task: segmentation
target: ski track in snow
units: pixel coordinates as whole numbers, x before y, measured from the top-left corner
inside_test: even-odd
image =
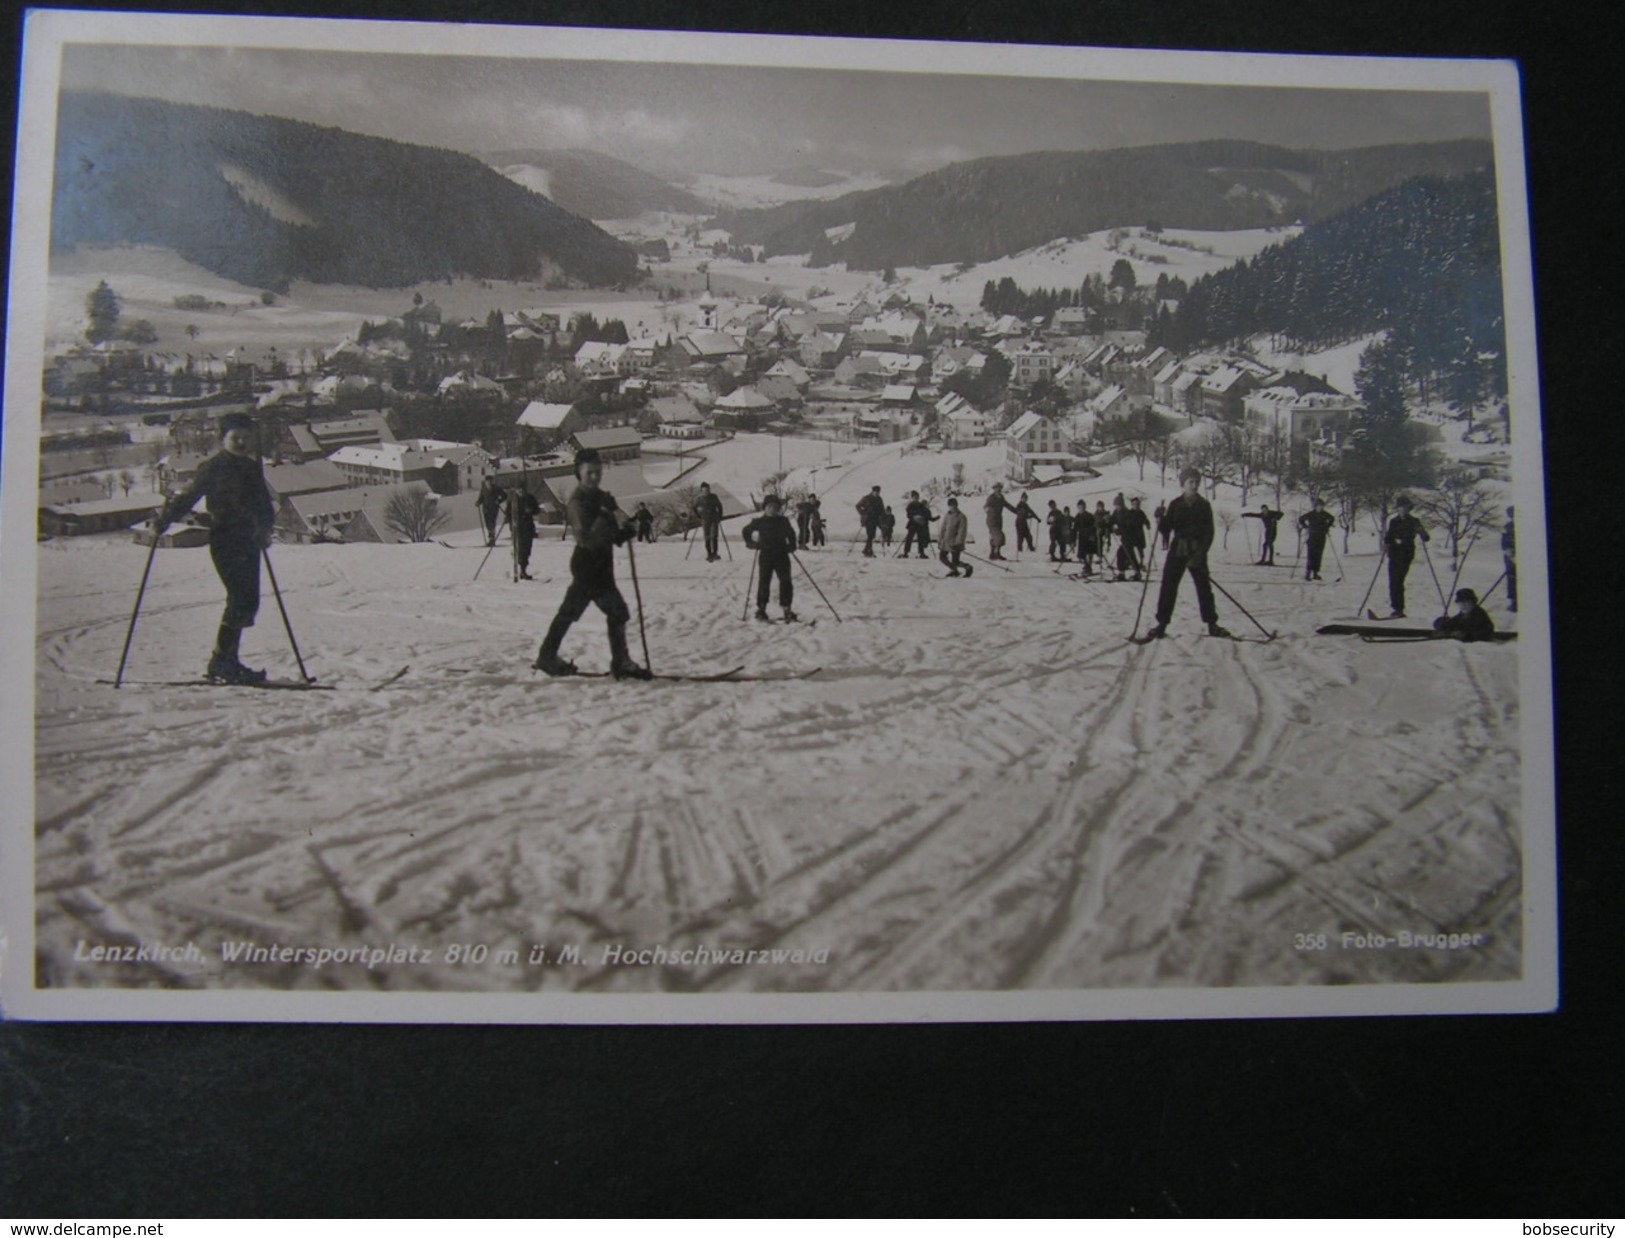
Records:
[[[76,940],[198,942],[213,962],[123,969],[117,982],[158,986],[371,987],[384,990],[821,991],[1333,984],[1508,979],[1520,971],[1518,683],[1515,647],[1415,644],[1381,647],[1313,635],[1315,625],[1354,609],[1375,560],[1353,555],[1343,584],[1303,585],[1290,571],[1215,560],[1217,578],[1281,639],[1245,645],[1201,637],[1189,585],[1165,641],[1128,645],[1141,586],[1069,581],[1040,556],[953,582],[935,562],[850,554],[838,521],[831,546],[803,558],[846,621],[838,623],[796,570],[797,627],[746,622],[748,562],[686,560],[680,538],[637,550],[649,645],[657,671],[821,672],[811,679],[768,684],[548,681],[528,668],[567,579],[568,545],[538,542],[528,584],[489,570],[471,584],[483,547],[281,547],[272,553],[307,664],[331,694],[146,686],[202,671],[222,598],[204,550],[158,555],[121,691],[94,682],[115,672],[144,548],[110,538],[41,545],[36,728],[37,948],[41,984],[109,983],[73,956]],[[221,940],[297,945],[485,943],[491,950],[579,947],[581,964],[221,968]],[[605,944],[828,950],[827,965],[612,967],[601,959]],[[1476,952],[1294,950],[1295,933],[1486,931],[1493,944]],[[244,636],[246,661],[295,673],[268,582],[259,625]],[[586,670],[608,665],[602,617],[589,610],[564,648]],[[1239,636],[1252,627],[1221,595],[1221,615]],[[846,490],[867,485],[862,464],[841,474]],[[408,663],[409,674],[375,693],[364,690]]]

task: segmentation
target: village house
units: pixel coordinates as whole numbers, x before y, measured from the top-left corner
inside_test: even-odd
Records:
[[[288,454],[302,461],[326,457],[341,447],[355,445],[369,445],[395,441],[395,436],[382,414],[374,412],[349,417],[287,426],[285,431],[291,447]]]
[[[1085,411],[1094,417],[1096,424],[1126,419],[1131,412],[1131,408],[1127,392],[1122,386],[1114,385],[1105,388],[1087,402]]]
[[[728,394],[717,399],[712,407],[714,423],[720,427],[741,430],[755,430],[760,428],[776,410],[774,402],[753,387],[741,386]]]
[[[1274,386],[1250,393],[1242,402],[1247,423],[1266,429],[1278,428],[1287,434],[1296,452],[1306,452],[1308,443],[1317,442],[1332,445],[1339,445],[1364,407],[1355,397],[1336,392],[1317,392],[1301,393],[1292,386]]]
[[[38,527],[40,534],[47,536],[76,536],[120,531],[145,521],[152,513],[159,500],[153,494],[137,494],[72,503],[41,503],[38,508]]]
[[[1006,431],[1006,467],[1008,476],[1023,484],[1057,479],[1073,461],[1074,457],[1067,445],[1067,435],[1064,426],[1031,410],[1020,416]]]
[[[569,442],[572,452],[578,452],[589,448],[597,451],[606,463],[621,462],[634,462],[640,459],[642,452],[642,437],[635,429],[628,427],[617,427],[605,429],[577,430],[570,435]]]
[[[1044,345],[1029,341],[1010,349],[1007,354],[1012,364],[1011,385],[1028,389],[1040,381],[1050,381],[1057,368],[1056,352]]]
[[[517,419],[516,425],[537,431],[549,445],[563,440],[585,425],[585,418],[580,412],[577,405],[572,403],[552,403],[541,401],[533,401],[526,406]]]
[[[342,471],[349,488],[365,488],[403,484],[419,480],[438,493],[455,493],[457,485],[455,469],[447,469],[447,460],[402,442],[368,446],[351,446],[340,448],[327,458]]]
[[[803,365],[810,369],[821,370],[834,369],[846,354],[847,338],[845,331],[835,333],[819,330],[802,338],[799,343],[798,354]]]
[[[1215,420],[1240,421],[1243,415],[1243,399],[1260,386],[1260,379],[1254,374],[1233,365],[1222,365],[1204,378],[1200,384],[1201,414]]]

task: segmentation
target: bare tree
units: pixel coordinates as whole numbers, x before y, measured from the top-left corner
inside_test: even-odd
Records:
[[[1221,467],[1226,478],[1239,487],[1241,504],[1245,508],[1258,468],[1258,434],[1254,427],[1245,423],[1226,422],[1221,427],[1217,437],[1221,453]]]
[[[1290,435],[1279,423],[1275,423],[1258,435],[1256,442],[1257,471],[1260,477],[1273,481],[1275,507],[1279,508],[1292,471],[1292,457]]]
[[[136,484],[137,477],[129,468],[121,469],[117,479],[123,493],[127,497]]]
[[[1462,542],[1476,531],[1490,526],[1499,514],[1500,502],[1472,469],[1462,466],[1452,466],[1441,471],[1436,484],[1423,496],[1420,507],[1442,525],[1450,540],[1452,572],[1459,569]]]
[[[382,516],[386,527],[412,543],[424,543],[450,520],[449,513],[441,511],[434,495],[425,491],[413,489],[395,493],[386,502]]]

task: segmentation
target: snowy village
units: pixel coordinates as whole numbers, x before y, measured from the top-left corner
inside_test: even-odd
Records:
[[[1514,431],[1525,429],[1509,389],[1493,144],[1428,124],[1350,152],[1219,141],[1081,151],[1076,182],[1036,161],[991,189],[976,158],[912,176],[852,167],[656,176],[605,155],[530,149],[431,151],[357,132],[272,140],[296,120],[162,103],[176,183],[237,223],[264,252],[169,237],[115,149],[136,141],[131,100],[64,88],[40,389],[34,714],[36,984],[43,988],[703,995],[1359,987],[1515,981],[1523,970],[1523,793]],[[411,218],[383,237],[335,223],[337,186],[364,203],[368,178],[321,180],[324,141],[393,171]],[[221,455],[263,480],[265,538],[245,552],[254,605],[230,565]],[[1091,206],[1039,218],[1071,193]]]

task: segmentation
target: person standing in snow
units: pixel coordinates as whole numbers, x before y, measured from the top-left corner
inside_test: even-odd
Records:
[[[876,485],[857,503],[856,508],[866,539],[862,554],[866,557],[874,558],[874,540],[880,529],[885,512],[885,505],[880,494],[880,487]]]
[[[810,501],[811,508],[810,525],[812,536],[812,545],[816,547],[826,546],[826,532],[825,523],[821,511],[821,501],[815,494]]]
[[[707,562],[715,562],[721,557],[718,551],[720,525],[723,518],[723,507],[721,501],[711,490],[708,483],[701,482],[700,493],[695,503],[694,513],[701,523]]]
[[[1429,543],[1430,538],[1423,524],[1412,515],[1413,500],[1403,494],[1395,502],[1400,511],[1389,521],[1383,542],[1388,555],[1391,618],[1405,618],[1405,581],[1415,556],[1417,538]]]
[[[1179,583],[1188,571],[1196,585],[1200,615],[1212,636],[1230,636],[1229,632],[1219,624],[1207,564],[1207,557],[1215,532],[1213,508],[1200,493],[1201,475],[1197,469],[1188,468],[1181,472],[1182,493],[1169,504],[1161,525],[1172,535],[1158,597],[1155,625],[1147,631],[1146,640],[1163,637],[1174,612]]]
[[[1324,498],[1316,497],[1312,509],[1298,519],[1298,528],[1305,533],[1306,561],[1304,580],[1321,580],[1321,569],[1323,556],[1331,530],[1335,524],[1335,518],[1327,511]]]
[[[813,506],[810,498],[804,497],[795,504],[798,549],[805,548],[810,544],[811,534],[810,528]]]
[[[761,621],[771,621],[766,609],[773,577],[777,575],[779,600],[785,622],[794,622],[799,617],[792,611],[793,587],[790,558],[797,548],[797,533],[790,520],[782,514],[782,502],[778,495],[768,494],[764,500],[764,512],[745,526],[742,532],[745,547],[757,552],[759,574],[755,618]]]
[[[1142,508],[1142,500],[1138,495],[1130,500],[1131,506],[1120,518],[1119,536],[1123,545],[1128,551],[1133,580],[1140,581],[1145,570],[1145,558],[1150,522]]]
[[[959,508],[957,497],[949,497],[940,535],[939,550],[940,561],[949,568],[949,575],[953,577],[973,575],[973,566],[961,560],[968,534],[968,519]]]
[[[1496,630],[1492,618],[1480,604],[1476,592],[1470,588],[1461,588],[1454,594],[1458,609],[1455,615],[1440,617],[1433,622],[1434,630],[1464,642],[1484,641],[1493,639]]]
[[[494,547],[498,529],[498,518],[503,505],[503,492],[492,477],[488,475],[483,480],[476,500],[476,504],[481,516],[488,547]]]
[[[911,545],[917,547],[919,558],[924,559],[931,540],[929,524],[940,518],[931,513],[929,504],[922,500],[918,491],[913,491],[905,508],[905,535],[901,555],[907,559]]]
[[[536,531],[535,517],[540,513],[540,503],[536,496],[523,486],[516,486],[509,492],[508,519],[514,535],[515,561],[519,578],[525,580],[535,579],[527,572]]]
[[[1059,507],[1054,499],[1048,501],[1048,510],[1045,517],[1049,535],[1049,559],[1053,562],[1060,563],[1066,561],[1066,528],[1063,511]]]
[[[1242,512],[1243,518],[1260,519],[1262,526],[1262,540],[1259,560],[1256,565],[1267,566],[1275,566],[1275,550],[1278,527],[1284,512],[1270,508],[1267,502],[1262,502],[1259,512]]]
[[[1166,504],[1160,501],[1152,514],[1152,521],[1157,530],[1164,553],[1168,549],[1171,532],[1165,524]]]
[[[235,684],[264,683],[267,673],[243,666],[239,657],[241,630],[255,624],[260,600],[260,560],[273,538],[275,509],[260,461],[252,453],[253,421],[246,413],[230,413],[220,421],[221,450],[201,464],[191,484],[164,503],[154,518],[154,538],[160,536],[174,520],[192,510],[200,498],[208,500],[210,556],[226,592],[226,602],[205,674],[211,680]]]
[[[1105,574],[1107,557],[1110,552],[1113,531],[1110,516],[1103,501],[1097,500],[1094,511],[1095,533],[1101,573]]]
[[[626,629],[631,615],[614,579],[614,549],[633,540],[636,533],[628,516],[620,510],[612,494],[601,489],[603,466],[599,452],[589,448],[578,451],[574,464],[578,484],[565,505],[566,520],[576,544],[570,560],[571,582],[541,646],[534,667],[553,677],[577,674],[576,666],[560,657],[560,647],[571,626],[583,615],[589,605],[595,605],[605,614],[612,659],[611,674],[618,679],[650,679],[650,671],[634,662],[627,649]]]
[[[1002,483],[996,482],[984,504],[984,508],[990,544],[989,560],[1003,560],[1002,548],[1006,541],[1003,516],[1004,512],[1017,510],[1004,496]]]
[[[1030,506],[1027,492],[1022,492],[1014,510],[1017,543],[1016,548],[1018,554],[1023,548],[1035,552],[1035,543],[1032,528],[1033,523],[1037,520],[1037,512]]]
[[[1088,577],[1093,573],[1093,563],[1099,552],[1099,533],[1098,522],[1089,509],[1086,502],[1079,499],[1076,512],[1071,519],[1072,537],[1082,576]],[[1103,562],[1100,569],[1104,572]]]
[[[1506,509],[1507,520],[1501,536],[1501,543],[1506,581],[1509,613],[1517,613],[1517,583],[1516,562],[1515,509],[1510,506]]]
[[[655,541],[653,530],[655,518],[645,502],[640,501],[635,508],[633,515],[638,541],[651,544]]]
[[[882,514],[880,526],[881,539],[883,548],[889,549],[892,543],[892,536],[895,528],[896,518],[892,506],[886,506]]]

